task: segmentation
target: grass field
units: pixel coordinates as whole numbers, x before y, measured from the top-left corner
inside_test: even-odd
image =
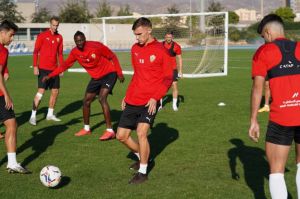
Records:
[[[7,84],[15,105],[15,110],[19,126],[18,133],[18,160],[34,172],[30,175],[11,175],[6,172],[6,162],[4,141],[0,139],[0,198],[28,198],[32,199],[47,198],[105,198],[109,199],[118,198],[145,198],[154,199],[158,198],[243,199],[254,198],[259,199],[270,198],[268,187],[268,168],[264,153],[264,134],[268,116],[265,112],[259,115],[259,119],[261,126],[262,136],[258,144],[253,143],[248,139],[249,113],[251,58],[254,51],[244,50],[230,50],[229,55],[229,75],[225,77],[180,80],[179,85],[181,101],[178,113],[172,111],[170,101],[166,104],[164,108],[157,116],[154,127],[149,136],[153,156],[156,164],[149,174],[149,181],[143,185],[133,186],[127,184],[133,173],[127,167],[134,161],[128,156],[129,151],[116,140],[101,142],[97,140],[105,128],[103,116],[99,103],[95,101],[92,106],[91,124],[93,133],[91,136],[75,137],[74,133],[82,128],[81,100],[89,78],[87,74],[73,73],[66,73],[61,82],[61,91],[55,111],[62,121],[58,123],[50,122],[45,120],[49,93],[44,96],[38,112],[38,126],[31,126],[28,122],[31,111],[32,99],[36,92],[36,80],[30,67],[32,57],[10,57],[9,62],[11,78]],[[39,173],[42,167],[49,164],[57,165],[65,176],[60,186],[55,189],[48,189],[39,182]],[[120,102],[125,92],[131,76],[127,76],[124,84],[117,83],[114,90],[114,95],[109,98],[115,128],[120,115]],[[287,166],[286,180],[291,199],[296,197],[294,153],[291,153]],[[231,168],[236,170],[240,177],[239,181],[232,179]],[[226,102],[226,107],[217,107],[218,102]]]

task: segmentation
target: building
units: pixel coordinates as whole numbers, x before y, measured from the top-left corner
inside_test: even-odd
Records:
[[[250,10],[242,8],[239,9],[234,11],[239,17],[239,21],[241,22],[246,21],[253,21],[251,22],[257,21],[257,17],[256,10]]]

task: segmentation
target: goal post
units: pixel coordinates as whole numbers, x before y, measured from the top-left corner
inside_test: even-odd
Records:
[[[103,42],[101,41],[117,54],[124,73],[125,74],[133,74],[130,58],[130,51],[131,47],[136,41],[135,37],[132,31],[132,25],[135,20],[140,17],[146,17],[150,19],[153,27],[152,34],[157,40],[162,41],[164,40],[165,33],[168,31],[172,31],[174,36],[174,41],[178,43],[182,48],[183,70],[183,77],[189,78],[193,78],[217,76],[223,76],[227,75],[228,69],[227,65],[228,59],[228,12],[209,12],[205,13],[191,13],[169,14],[148,15],[130,16],[120,16],[97,18],[95,18],[90,22],[98,24],[100,28],[102,23]]]

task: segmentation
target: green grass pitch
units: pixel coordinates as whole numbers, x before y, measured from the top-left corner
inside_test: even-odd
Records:
[[[83,127],[82,109],[82,100],[89,78],[87,74],[66,72],[61,81],[61,88],[60,93],[55,111],[62,122],[56,123],[45,120],[49,95],[48,91],[44,96],[37,114],[38,126],[31,126],[28,122],[31,111],[32,101],[36,91],[36,79],[30,66],[32,62],[32,56],[14,57],[9,58],[10,79],[7,85],[14,102],[16,115],[19,126],[18,133],[18,161],[22,163],[32,171],[32,175],[13,175],[6,172],[6,164],[4,140],[0,140],[0,198],[26,198],[30,199],[51,198],[99,198],[103,199],[122,198],[145,198],[154,199],[159,198],[242,199],[255,198],[259,199],[270,198],[268,186],[268,169],[264,151],[264,137],[268,117],[267,113],[258,114],[261,127],[261,137],[258,144],[253,143],[248,139],[250,90],[252,82],[251,77],[251,60],[254,50],[229,50],[229,74],[225,77],[220,77],[196,79],[183,79],[179,81],[180,103],[178,112],[173,112],[169,100],[162,111],[157,115],[153,130],[148,134],[155,163],[149,175],[149,180],[144,184],[136,186],[128,185],[128,181],[133,173],[127,168],[133,161],[129,156],[129,151],[116,140],[101,142],[97,140],[105,128],[104,120],[100,104],[96,101],[92,104],[91,123],[93,135],[75,138],[74,134]],[[47,164],[55,165],[60,168],[64,176],[62,183],[57,189],[50,189],[43,186],[39,180],[39,172]],[[114,95],[109,97],[113,123],[115,129],[121,113],[120,108],[120,103],[131,77],[127,75],[125,84],[117,83],[114,90]],[[295,171],[294,155],[292,150],[287,166],[286,180],[290,196],[296,199]],[[232,179],[231,167],[240,175],[239,181]],[[227,105],[223,107],[216,106],[219,102],[223,102]],[[3,125],[0,129],[4,131]]]

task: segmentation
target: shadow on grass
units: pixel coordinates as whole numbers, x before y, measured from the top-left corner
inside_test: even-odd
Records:
[[[235,146],[228,151],[229,162],[231,173],[232,179],[239,180],[240,176],[236,171],[237,159],[239,159],[243,166],[245,178],[245,180],[248,186],[252,191],[255,199],[267,199],[264,188],[265,180],[269,180],[269,166],[267,161],[265,157],[265,151],[257,147],[246,146],[241,139],[231,139],[230,142]],[[292,198],[289,192],[287,198],[292,199]],[[286,173],[290,170],[286,169]]]
[[[61,181],[56,187],[50,188],[53,189],[60,189],[66,186],[71,182],[71,178],[67,176],[62,176]]]
[[[27,165],[36,159],[43,153],[47,150],[48,147],[53,145],[56,137],[61,133],[65,132],[68,128],[69,125],[73,125],[79,122],[79,120],[78,119],[74,119],[66,123],[55,125],[53,125],[36,130],[31,133],[32,137],[21,145],[17,150],[17,154],[21,153],[26,150],[30,148],[32,148],[33,153],[31,154],[23,160],[22,165],[25,166]],[[0,161],[0,166],[6,162],[7,160],[7,156]]]
[[[157,123],[156,126],[152,128],[151,132],[148,136],[148,140],[150,145],[150,155],[149,159],[151,163],[147,169],[147,173],[150,173],[153,168],[155,164],[155,159],[167,146],[173,142],[178,139],[179,135],[178,130],[175,129],[170,127],[165,123]],[[137,157],[134,153],[130,152],[126,157],[136,161],[137,161]]]

